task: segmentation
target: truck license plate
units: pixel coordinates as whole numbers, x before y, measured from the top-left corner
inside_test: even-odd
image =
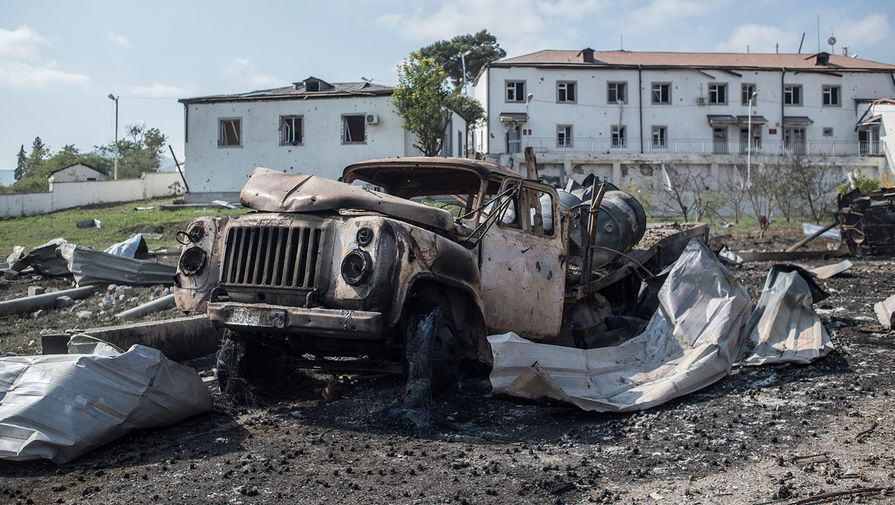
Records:
[[[285,328],[286,314],[284,310],[274,309],[265,309],[245,308],[241,307],[233,309],[226,321],[227,324],[242,326],[256,327],[279,328]]]

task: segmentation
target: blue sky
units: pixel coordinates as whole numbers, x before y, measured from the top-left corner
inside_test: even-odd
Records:
[[[359,81],[362,76],[384,84],[395,84],[395,67],[409,52],[434,41],[487,28],[511,57],[545,48],[578,49],[589,46],[599,50],[736,51],[773,52],[778,42],[781,52],[795,52],[805,31],[804,53],[817,51],[819,15],[822,46],[832,33],[838,40],[836,53],[846,46],[860,57],[895,64],[895,2],[888,0],[795,1],[741,0],[485,0],[421,1],[395,0],[245,2],[221,1],[83,2],[2,0],[0,12],[0,169],[14,168],[19,144],[27,149],[36,135],[54,150],[71,142],[83,150],[111,141],[114,133],[114,104],[106,95],[120,95],[120,126],[142,122],[167,134],[181,162],[183,153],[183,111],[178,98],[282,86],[312,75],[331,81]]]

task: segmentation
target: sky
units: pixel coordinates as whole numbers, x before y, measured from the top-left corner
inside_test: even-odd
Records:
[[[837,54],[846,46],[850,55],[895,65],[895,0],[797,0],[459,0],[251,1],[73,1],[1,0],[0,5],[0,169],[14,169],[20,144],[28,151],[36,135],[54,151],[69,143],[86,152],[114,140],[116,104],[107,95],[119,96],[119,136],[123,136],[127,125],[144,124],[166,133],[179,161],[183,161],[183,108],[178,98],[255,90],[288,85],[312,75],[331,82],[361,81],[361,76],[389,86],[396,82],[396,66],[412,51],[442,39],[487,28],[511,57],[543,49],[580,49],[650,51],[763,52],[797,52],[804,32],[803,53],[814,53],[833,34]]]

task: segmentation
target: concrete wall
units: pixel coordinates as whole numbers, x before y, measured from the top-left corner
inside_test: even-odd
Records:
[[[537,153],[539,179],[556,187],[564,187],[570,179],[581,182],[589,175],[593,174],[625,190],[638,193],[644,191],[639,197],[652,201],[658,208],[651,212],[656,215],[674,215],[673,209],[666,208],[662,189],[666,183],[662,168],[663,163],[671,164],[682,174],[691,174],[723,198],[726,192],[725,185],[730,181],[737,181],[736,170],[745,173],[746,162],[740,155],[621,154],[563,153]],[[830,178],[841,182],[845,181],[847,174],[861,168],[866,175],[879,179],[885,173],[892,181],[893,177],[884,157],[880,156],[850,157],[808,157],[804,160],[810,164],[830,166]],[[524,173],[524,154],[486,155],[486,159]],[[757,170],[760,165],[772,167],[790,162],[789,157],[760,155],[752,159],[752,170]],[[728,215],[730,210],[726,205],[719,210],[723,214]]]
[[[42,214],[87,205],[132,201],[183,193],[183,184],[178,173],[147,173],[138,179],[126,179],[115,181],[55,182],[50,185],[50,192],[26,194],[0,195],[0,217],[13,217]]]

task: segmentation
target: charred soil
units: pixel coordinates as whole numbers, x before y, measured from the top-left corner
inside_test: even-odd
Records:
[[[430,404],[428,428],[419,429],[401,408],[402,382],[396,378],[346,377],[334,383],[332,376],[310,373],[257,399],[257,406],[232,407],[218,396],[214,410],[170,427],[136,432],[60,467],[48,462],[0,463],[0,503],[476,503],[487,504],[548,503],[890,503],[895,500],[895,430],[892,426],[895,334],[883,330],[874,318],[872,304],[894,293],[893,260],[852,260],[855,266],[839,276],[819,282],[831,295],[816,306],[836,346],[836,352],[809,366],[738,368],[714,385],[654,409],[632,414],[587,414],[560,404],[529,404],[488,396],[487,381],[467,381],[450,401]],[[77,319],[76,310],[34,319],[11,317],[3,319],[2,351],[38,353],[26,344],[45,326],[61,330],[85,322]],[[770,263],[749,263],[731,269],[756,302]],[[0,280],[0,299],[18,297],[28,284]],[[191,363],[217,388],[211,379],[213,360],[209,358]],[[839,491],[849,493],[823,501],[803,501]],[[86,306],[98,305],[105,294],[88,298]],[[58,280],[37,282],[62,289]]]

